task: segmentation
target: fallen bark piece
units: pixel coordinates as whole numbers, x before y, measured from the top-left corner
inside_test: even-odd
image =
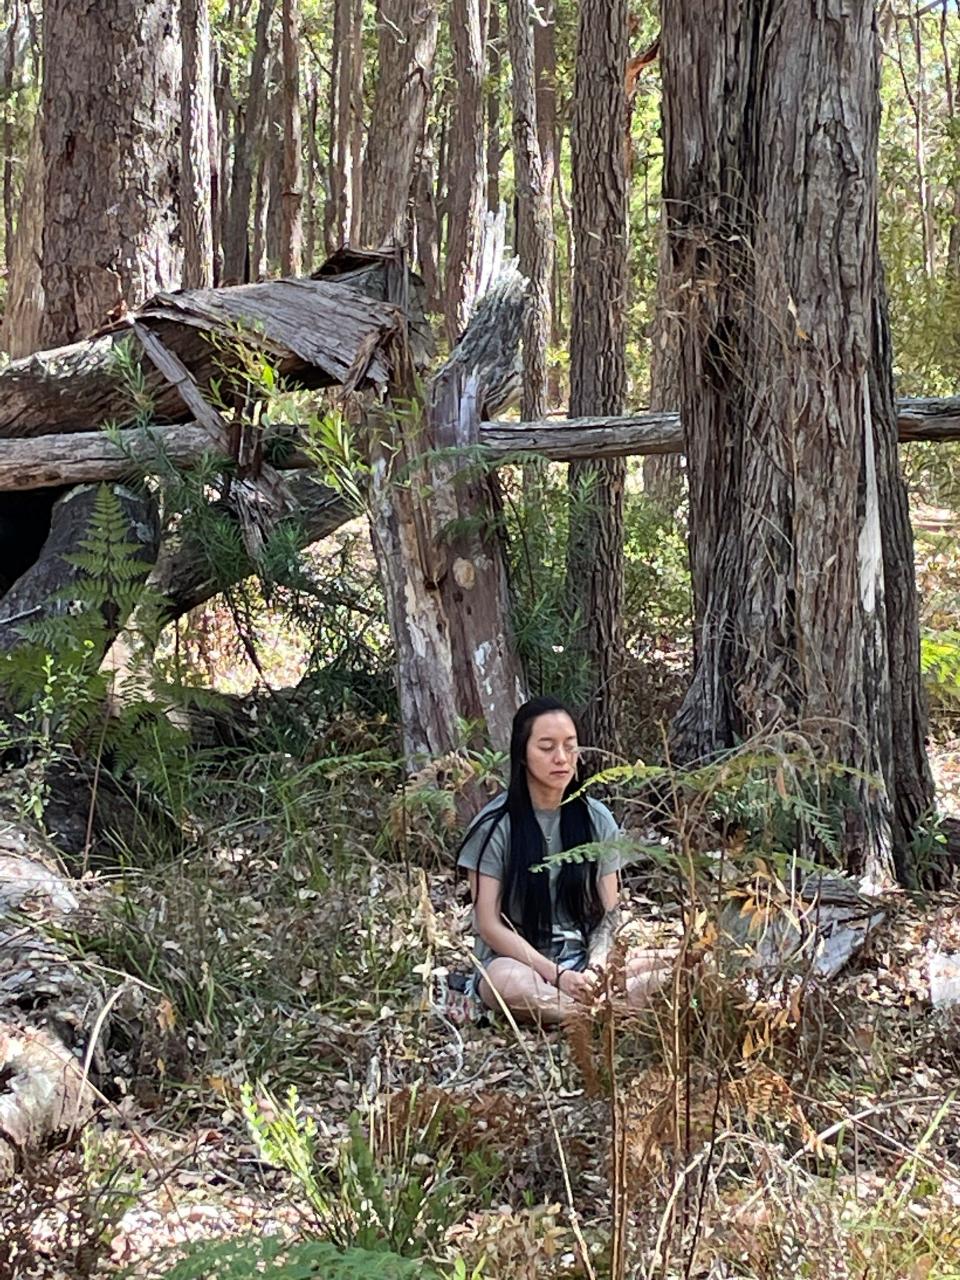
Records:
[[[734,890],[720,917],[721,947],[741,966],[771,978],[788,969],[805,971],[827,980],[839,973],[884,919],[886,913],[880,900],[862,895],[854,881],[838,873],[821,872],[797,878],[793,886],[776,887],[772,881],[759,896],[752,889]]]
[[[41,1147],[52,1138],[84,1124],[92,1114],[96,1096],[84,1075],[82,1063],[55,1036],[44,1030],[0,1023],[0,1179],[10,1178],[26,1152]]]

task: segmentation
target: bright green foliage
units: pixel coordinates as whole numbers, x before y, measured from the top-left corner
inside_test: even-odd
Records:
[[[342,1247],[417,1256],[439,1248],[447,1228],[459,1220],[464,1198],[457,1183],[448,1176],[449,1152],[437,1151],[429,1133],[415,1135],[410,1127],[387,1149],[377,1153],[363,1133],[358,1116],[351,1117],[349,1137],[340,1144],[334,1164],[328,1165],[319,1160],[317,1124],[301,1105],[296,1088],[290,1087],[284,1104],[261,1089],[266,1104],[258,1104],[249,1085],[243,1091],[243,1112],[263,1158],[288,1171],[313,1210],[318,1234]]]
[[[189,1247],[184,1256],[168,1270],[157,1273],[157,1280],[251,1280],[255,1277],[263,1277],[267,1280],[432,1280],[436,1280],[437,1272],[421,1262],[402,1258],[388,1252],[374,1252],[356,1247],[343,1252],[331,1243],[320,1241],[290,1243],[274,1237],[243,1237],[222,1241],[207,1241]]]
[[[920,652],[921,670],[924,682],[935,708],[955,712],[960,710],[960,632],[953,630],[924,633],[921,637]]]
[[[119,767],[132,760],[155,760],[158,745],[174,746],[181,736],[163,717],[155,695],[147,697],[150,676],[135,670],[130,679],[141,688],[128,687],[122,714],[108,716],[105,710],[111,676],[100,669],[101,657],[120,622],[137,609],[141,625],[149,628],[150,608],[156,603],[142,586],[148,567],[141,558],[141,548],[129,539],[127,521],[115,489],[105,485],[98,488],[88,529],[68,560],[79,572],[61,594],[59,611],[43,619],[22,624],[25,643],[0,656],[0,682],[18,712],[4,726],[3,747],[24,749],[42,764],[51,762],[66,747],[85,746],[98,755],[109,749]],[[33,818],[41,818],[45,796],[38,792],[30,798],[28,808]],[[149,747],[144,743],[144,733],[152,738]]]

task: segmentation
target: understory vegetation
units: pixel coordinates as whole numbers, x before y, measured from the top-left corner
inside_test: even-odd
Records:
[[[101,1027],[100,1114],[77,1141],[32,1162],[0,1194],[0,1274],[21,1276],[268,1277],[436,1277],[440,1280],[569,1276],[948,1277],[960,1274],[960,1113],[954,1091],[960,1056],[957,1009],[931,1009],[930,956],[960,950],[954,895],[890,896],[866,947],[836,979],[816,979],[813,953],[801,948],[790,964],[754,969],[748,962],[802,914],[809,873],[794,850],[815,845],[829,864],[842,817],[845,778],[795,737],[752,742],[703,770],[676,772],[664,757],[662,727],[682,689],[689,653],[685,573],[678,525],[635,492],[627,503],[631,754],[600,777],[629,828],[627,884],[634,914],[594,1011],[556,1033],[466,1019],[449,977],[469,970],[469,903],[451,868],[466,796],[496,788],[504,759],[469,747],[405,777],[373,568],[362,529],[350,527],[305,560],[207,607],[149,660],[137,659],[103,715],[106,676],[85,664],[83,627],[71,617],[39,637],[33,662],[18,653],[12,674],[33,692],[32,791],[17,798],[26,816],[47,814],[60,771],[110,768],[123,792],[82,818],[86,837],[65,864],[79,879],[79,910],[45,928],[50,943],[117,994]],[[576,695],[577,669],[568,663],[561,596],[564,493],[549,476],[534,514],[516,489],[507,518],[525,660],[545,688]],[[921,538],[918,563],[927,601],[926,668],[946,761],[958,687],[943,619],[952,573]],[[671,984],[643,1014],[628,1014],[619,995],[624,947],[680,944],[684,957]],[[83,555],[97,559],[102,599],[116,593],[129,561],[105,496]],[[930,857],[942,856],[944,836],[930,826]]]

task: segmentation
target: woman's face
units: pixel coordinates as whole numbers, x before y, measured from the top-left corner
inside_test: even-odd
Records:
[[[562,793],[575,774],[578,751],[576,728],[571,718],[566,712],[556,711],[541,714],[534,719],[526,749],[526,764],[528,780],[549,791]]]

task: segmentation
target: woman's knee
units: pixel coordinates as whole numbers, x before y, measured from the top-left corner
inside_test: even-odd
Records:
[[[488,1006],[495,1009],[499,1007],[501,1001],[509,1007],[525,1007],[533,1000],[537,1000],[551,989],[532,968],[519,961],[500,958],[490,962],[486,968],[484,977],[480,984],[480,996]]]

